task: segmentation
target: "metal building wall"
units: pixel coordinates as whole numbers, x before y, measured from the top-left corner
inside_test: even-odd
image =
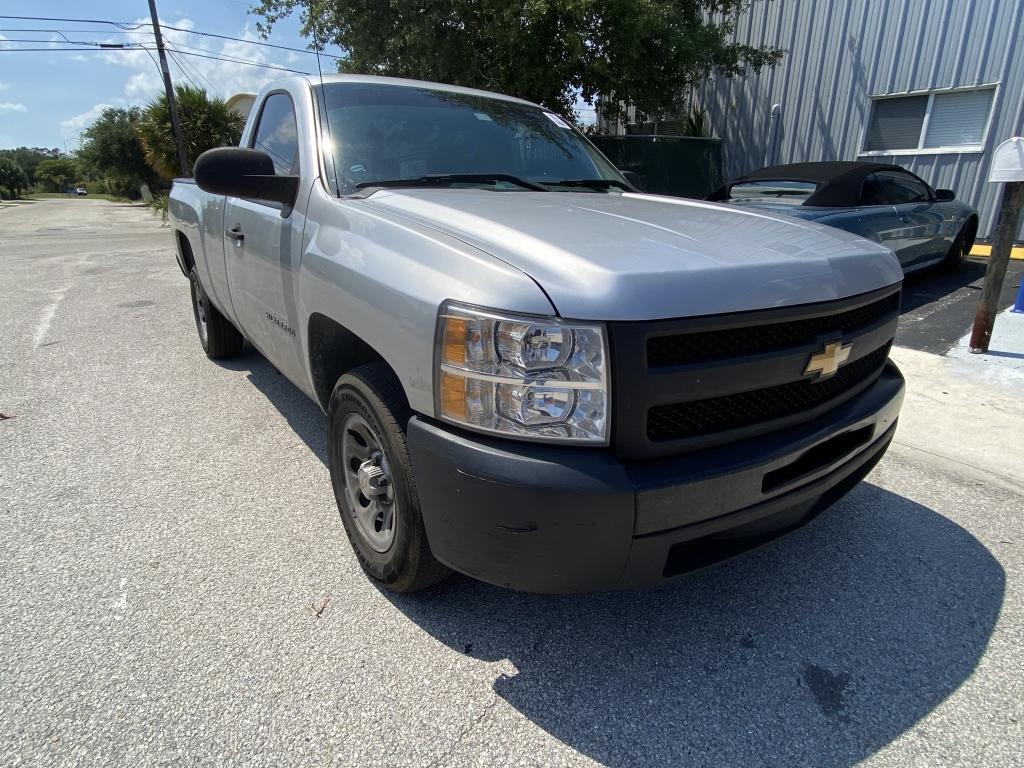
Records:
[[[734,176],[765,165],[771,106],[781,104],[781,114],[768,164],[859,157],[873,95],[999,83],[984,152],[905,155],[868,158],[903,165],[936,187],[955,189],[959,197],[977,206],[981,215],[979,236],[990,234],[1000,185],[986,182],[992,149],[1006,138],[1024,134],[1024,0],[756,0],[738,17],[733,38],[742,43],[788,49],[779,67],[736,80],[717,77],[694,94],[698,105],[706,109],[716,137],[724,139],[726,174]]]

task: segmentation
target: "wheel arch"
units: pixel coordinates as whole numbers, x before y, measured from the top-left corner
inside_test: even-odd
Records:
[[[347,372],[361,365],[378,362],[387,366],[396,380],[401,382],[397,372],[379,352],[359,336],[333,319],[319,312],[314,312],[309,319],[307,329],[309,370],[315,398],[326,413],[333,390],[339,378]]]
[[[175,237],[178,255],[178,263],[184,275],[188,278],[192,269],[195,265],[195,259],[191,244],[186,234],[178,228],[175,232]]]

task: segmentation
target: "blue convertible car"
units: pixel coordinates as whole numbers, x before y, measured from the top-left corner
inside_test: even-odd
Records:
[[[978,214],[974,208],[956,200],[953,190],[934,190],[920,178],[899,166],[875,163],[835,161],[781,165],[764,168],[734,180],[708,196],[708,200],[770,210],[846,230],[881,243],[892,249],[907,272],[938,264],[954,270],[959,268],[972,248],[978,225]]]

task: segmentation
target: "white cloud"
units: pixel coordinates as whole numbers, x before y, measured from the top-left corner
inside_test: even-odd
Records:
[[[315,71],[315,62],[311,57],[249,44],[261,40],[248,26],[238,35],[241,41],[221,40],[192,33],[195,23],[185,16],[175,21],[160,20],[162,24],[177,27],[181,30],[164,28],[163,35],[170,54],[168,61],[174,84],[193,82],[213,95],[223,98],[242,92],[257,92],[266,82],[293,74],[285,71],[260,67],[238,61],[225,61],[221,59],[241,59],[259,64],[280,66],[298,70]],[[75,137],[96,118],[105,107],[146,104],[163,92],[162,77],[156,62],[156,52],[141,49],[100,52],[96,60],[127,71],[122,97],[109,99],[112,103],[98,104],[87,112],[66,119],[60,123],[61,133],[67,138]],[[128,39],[152,47],[152,35],[144,26],[140,31],[120,31],[106,41],[113,42]],[[148,17],[136,19],[139,24],[148,24]],[[325,59],[322,63],[326,70],[332,60]],[[202,57],[215,56],[222,60]]]
[[[268,48],[247,44],[260,41],[258,35],[247,26],[238,36],[242,41],[223,40],[205,37],[192,32],[195,26],[191,19],[183,18],[172,22],[160,22],[180,29],[163,29],[163,35],[168,48],[172,78],[175,83],[194,83],[214,95],[226,98],[236,93],[258,91],[265,83],[291,73],[280,70],[269,69],[238,61],[224,61],[223,58],[239,59],[264,65],[286,66],[293,69],[307,70],[300,56],[275,50],[272,58]],[[156,63],[156,52],[138,49],[103,53],[99,57],[106,63],[132,71],[124,85],[124,95],[129,103],[145,103],[163,91],[162,77]],[[153,38],[146,32],[130,39],[151,44]],[[139,18],[138,23],[149,21]],[[119,33],[122,41],[126,35]],[[203,58],[213,56],[222,59]]]
[[[23,103],[7,102],[0,102],[0,113],[28,112],[27,108]]]
[[[77,138],[81,132],[97,119],[104,109],[120,105],[108,103],[95,104],[90,110],[67,119],[60,122],[60,128],[62,136],[66,139],[71,138]]]
[[[0,92],[7,90],[10,88],[10,84],[5,82],[0,81]]]

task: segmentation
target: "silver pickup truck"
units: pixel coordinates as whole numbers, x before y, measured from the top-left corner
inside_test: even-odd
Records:
[[[656,584],[744,551],[803,525],[857,484],[882,456],[893,437],[905,384],[888,356],[898,320],[902,272],[891,251],[845,232],[765,212],[641,193],[571,125],[540,106],[514,98],[451,86],[373,77],[335,76],[283,79],[264,88],[255,102],[239,147],[210,150],[195,163],[195,180],[177,179],[169,202],[179,265],[189,279],[199,340],[210,359],[237,355],[246,339],[326,412],[329,471],[345,530],[365,572],[395,592],[430,586],[453,569],[488,582],[522,590],[565,592]]]

